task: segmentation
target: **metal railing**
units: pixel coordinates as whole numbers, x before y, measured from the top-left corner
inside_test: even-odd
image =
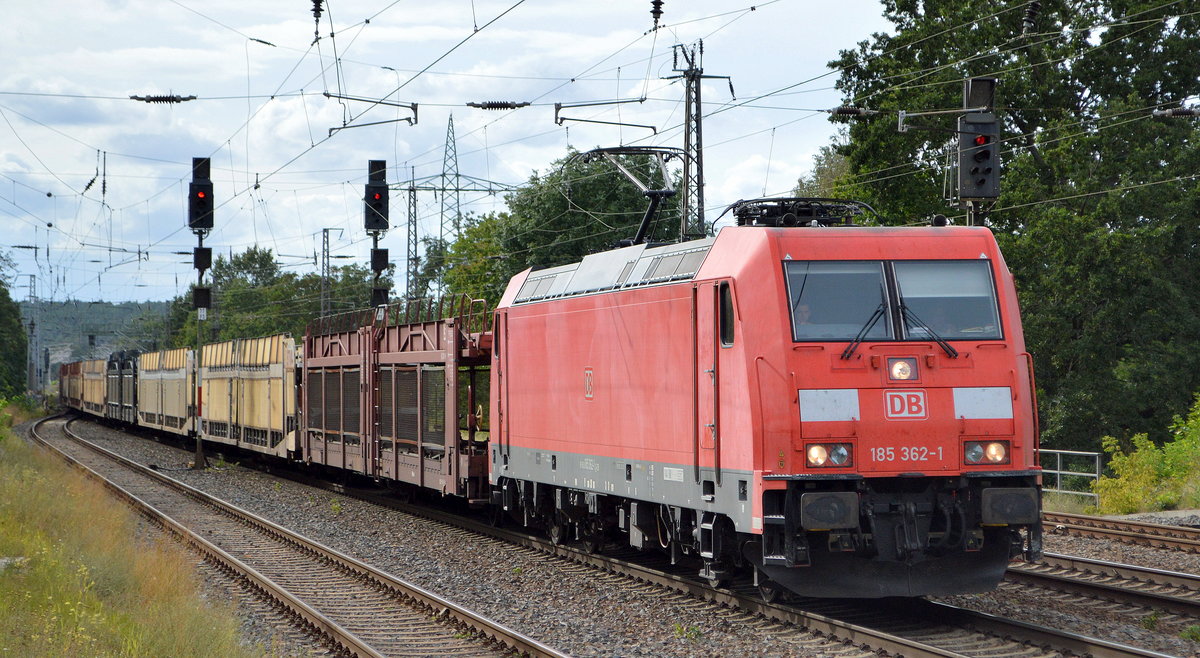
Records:
[[[1089,480],[1093,483],[1100,478],[1102,470],[1102,453],[1064,450],[1054,450],[1042,448],[1040,452],[1042,458],[1043,474],[1043,492],[1089,497],[1093,503],[1099,503],[1099,495],[1091,491],[1082,491],[1070,488],[1064,488],[1064,475],[1069,485]],[[1090,461],[1093,468],[1087,472],[1071,470],[1080,467]],[[1049,457],[1053,457],[1054,468],[1048,468],[1046,463]],[[1053,476],[1053,487],[1049,487],[1051,479],[1047,476]],[[1064,469],[1064,457],[1066,457],[1066,466]]]

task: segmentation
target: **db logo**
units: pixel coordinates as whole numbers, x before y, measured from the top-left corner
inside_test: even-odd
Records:
[[[584,369],[584,385],[585,399],[590,400],[594,398],[594,376],[593,369],[589,367]]]
[[[885,391],[885,416],[889,419],[924,419],[928,417],[925,393],[923,390],[906,390],[902,391]]]

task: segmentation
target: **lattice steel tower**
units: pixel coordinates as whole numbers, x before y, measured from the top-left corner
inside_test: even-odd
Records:
[[[458,237],[461,227],[461,208],[459,191],[462,186],[458,168],[453,118],[451,113],[448,123],[441,181],[442,193],[441,216],[441,231],[440,238],[447,244],[452,244]]]

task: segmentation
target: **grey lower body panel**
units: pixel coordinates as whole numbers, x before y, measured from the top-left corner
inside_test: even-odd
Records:
[[[739,532],[751,532],[753,508],[753,472],[745,470],[721,469],[719,475],[713,468],[701,468],[697,479],[695,465],[602,457],[575,453],[492,446],[489,457],[492,461],[491,476],[494,485],[500,477],[559,486],[565,488],[718,513],[730,518]],[[500,456],[501,449],[508,453],[507,465]]]

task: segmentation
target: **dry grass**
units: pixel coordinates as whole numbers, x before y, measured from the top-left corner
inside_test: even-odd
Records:
[[[0,557],[24,558],[0,571],[0,656],[261,656],[264,651],[250,651],[239,645],[238,621],[229,607],[204,603],[199,597],[195,574],[185,553],[173,543],[149,544],[137,541],[134,513],[110,497],[101,487],[0,429]]]

